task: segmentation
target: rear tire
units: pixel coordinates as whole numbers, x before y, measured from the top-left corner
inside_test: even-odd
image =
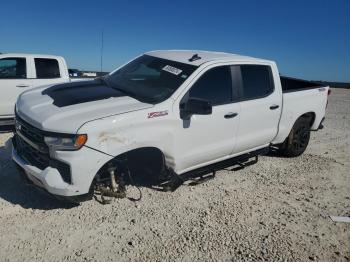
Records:
[[[293,126],[293,127],[288,136],[284,142],[280,147],[280,151],[284,156],[291,157],[295,157],[299,156],[304,153],[308,145],[310,138],[310,129],[311,119],[308,117],[302,117],[297,120]]]

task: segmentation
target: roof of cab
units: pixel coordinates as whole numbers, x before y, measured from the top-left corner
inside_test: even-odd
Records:
[[[148,52],[145,54],[161,58],[179,62],[199,66],[204,63],[208,62],[219,61],[234,61],[255,62],[271,62],[273,61],[263,59],[246,56],[239,55],[235,54],[220,52],[207,51],[195,50],[159,50],[155,51]],[[196,60],[190,62],[190,59],[196,54],[201,58]]]
[[[41,54],[37,54],[21,53],[2,53],[1,55],[0,53],[0,57],[30,57],[47,58],[62,58],[61,56],[51,55]]]

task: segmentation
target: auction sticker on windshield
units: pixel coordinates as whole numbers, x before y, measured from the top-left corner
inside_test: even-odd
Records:
[[[162,70],[166,71],[175,75],[178,75],[183,71],[179,69],[171,66],[169,65],[167,65],[163,67]]]

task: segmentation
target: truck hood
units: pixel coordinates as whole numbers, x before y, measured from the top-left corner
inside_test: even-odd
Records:
[[[18,99],[16,105],[16,113],[19,117],[28,122],[32,125],[42,130],[63,133],[76,133],[84,123],[101,118],[153,107],[152,104],[143,103],[117,90],[110,88],[98,80],[84,81],[39,88],[28,91],[22,94]]]

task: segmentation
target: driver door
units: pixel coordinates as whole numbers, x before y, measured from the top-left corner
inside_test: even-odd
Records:
[[[190,98],[197,98],[208,101],[212,104],[212,113],[208,115],[192,115],[189,120],[182,120],[179,115],[179,129],[177,133],[176,150],[177,165],[175,171],[179,173],[183,173],[196,168],[207,165],[216,160],[224,158],[230,155],[234,148],[236,140],[236,134],[238,130],[239,116],[240,107],[239,103],[235,103],[236,92],[233,88],[232,81],[232,74],[230,66],[219,66],[208,70],[200,76],[181,100],[180,106]]]

